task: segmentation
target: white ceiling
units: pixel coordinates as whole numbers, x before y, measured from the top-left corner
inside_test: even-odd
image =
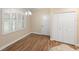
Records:
[[[29,9],[31,12],[36,11],[42,9],[40,8],[11,8],[14,9],[18,9],[23,11],[24,12],[25,12]],[[4,9],[11,9],[9,8],[1,8]]]

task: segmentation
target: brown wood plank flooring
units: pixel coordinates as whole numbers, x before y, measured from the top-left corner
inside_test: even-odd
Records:
[[[47,51],[48,49],[48,42],[50,38],[49,37],[49,36],[40,35],[34,34],[30,34],[30,35],[22,39],[15,43],[4,49],[2,50],[5,51]]]
[[[56,41],[52,40],[54,41],[51,41],[49,36],[41,35],[33,34],[31,34],[29,35],[15,43],[11,45],[4,49],[2,50],[5,51],[48,51],[48,49],[62,44],[66,44],[67,43],[64,43]],[[76,50],[77,49],[79,49],[79,47],[72,45],[68,44],[67,45]]]

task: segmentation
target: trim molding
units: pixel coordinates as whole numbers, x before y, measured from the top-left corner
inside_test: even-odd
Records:
[[[44,34],[36,32],[30,32],[32,33],[42,35],[48,35],[49,37],[49,34]]]
[[[4,46],[0,48],[0,51],[11,45],[16,42],[20,40],[26,36],[27,36],[32,33],[28,33],[19,38],[9,43],[4,45]]]
[[[0,51],[11,45],[20,40],[26,36],[27,36],[32,33],[38,34],[41,35],[46,35],[44,34],[35,32],[32,32],[28,33],[17,39],[9,43],[4,45],[5,46],[0,47]],[[48,35],[48,34],[47,33],[47,35]]]

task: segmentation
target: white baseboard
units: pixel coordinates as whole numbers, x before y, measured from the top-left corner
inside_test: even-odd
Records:
[[[36,32],[30,32],[32,33],[42,35],[50,35],[48,34],[44,34]]]
[[[26,34],[23,36],[7,44],[0,48],[0,51],[11,45],[16,42],[20,40],[26,36],[27,36],[32,33],[27,33],[29,34]]]
[[[20,40],[26,36],[32,33],[38,34],[41,35],[45,35],[40,33],[35,32],[31,32],[27,34],[26,34],[23,36],[7,44],[6,44],[2,47],[0,47],[0,51],[11,45]]]
[[[58,40],[50,38],[51,41],[54,41],[52,40],[62,42]],[[79,47],[79,44],[75,44],[77,43],[73,44],[74,45]],[[67,43],[63,42],[62,43],[66,44],[70,44],[71,43]]]
[[[2,47],[0,47],[0,51],[7,47],[20,40],[26,36],[27,36],[32,33],[43,35],[45,35],[40,33],[35,32],[31,32],[27,34],[26,34],[23,36],[7,44],[6,44]],[[51,38],[50,37],[51,42],[53,40],[56,40]],[[77,46],[79,46],[79,44],[74,44]]]

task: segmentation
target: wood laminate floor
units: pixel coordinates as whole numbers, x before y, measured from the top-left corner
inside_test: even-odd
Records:
[[[2,50],[5,51],[48,51],[49,48],[54,47],[62,44],[65,44],[57,41],[51,41],[49,36],[42,35],[32,34],[31,34],[29,35],[15,43],[11,45],[4,49]],[[77,47],[73,45],[67,44],[67,45],[76,50],[77,49],[79,49],[79,47]]]
[[[8,47],[2,50],[7,51],[44,51],[48,50],[48,42],[50,38],[49,36],[41,35],[33,34],[31,34],[26,37],[13,44]]]

